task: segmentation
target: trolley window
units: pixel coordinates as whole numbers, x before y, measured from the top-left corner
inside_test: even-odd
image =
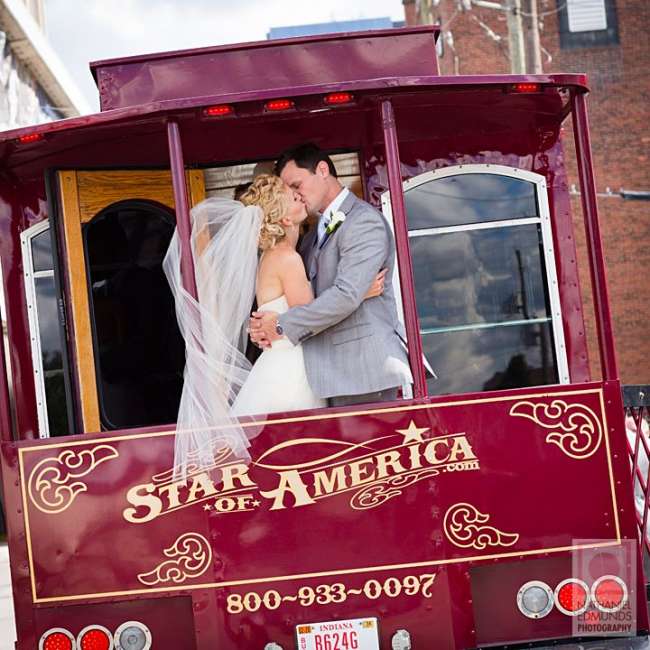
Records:
[[[21,234],[24,274],[24,282],[29,326],[38,420],[38,435],[42,438],[53,436],[67,435],[70,431],[68,422],[65,383],[63,338],[58,313],[58,304],[55,283],[51,235],[48,221],[42,221]]]
[[[544,178],[532,173],[491,165],[469,165],[428,172],[405,182],[404,191],[418,313],[424,356],[438,377],[428,377],[428,394],[473,392],[569,382],[553,253],[552,236]],[[389,210],[389,199],[384,195],[384,207]]]

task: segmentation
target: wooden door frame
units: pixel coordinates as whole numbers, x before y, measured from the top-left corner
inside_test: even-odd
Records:
[[[169,170],[123,170],[85,171],[67,170],[57,172],[57,183],[61,208],[60,212],[63,225],[64,249],[63,259],[67,274],[66,291],[71,304],[71,327],[73,366],[77,374],[78,400],[80,407],[83,433],[101,431],[95,360],[90,312],[88,282],[82,232],[82,226],[89,221],[102,210],[119,201],[132,199],[155,201],[175,211],[171,174]],[[185,175],[191,207],[206,197],[203,170],[188,170]]]

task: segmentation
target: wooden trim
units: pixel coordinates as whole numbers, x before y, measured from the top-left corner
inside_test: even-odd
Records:
[[[194,206],[201,201],[205,199],[206,195],[205,181],[204,172],[201,170],[190,170],[186,172],[190,205]]]
[[[88,222],[100,211],[110,205],[126,199],[138,199],[154,201],[174,210],[175,206],[171,182],[171,172],[164,170],[136,171],[91,171],[77,172],[80,222],[84,223]]]
[[[66,241],[65,250],[65,260],[68,270],[70,296],[72,303],[73,325],[73,337],[81,405],[83,432],[100,431],[100,422],[91,327],[85,257],[80,225],[82,220],[79,197],[78,173],[74,171],[63,171],[58,174],[64,229]]]
[[[194,206],[205,198],[206,192],[204,171],[198,170],[192,170],[186,173],[188,184],[188,190],[190,206]],[[206,248],[210,240],[209,230],[203,226],[201,230],[197,235],[196,245],[199,255]],[[200,226],[195,224],[194,227]]]
[[[116,202],[129,199],[140,199],[154,201],[175,210],[170,170],[123,170],[119,171],[59,171],[58,177],[65,237],[65,262],[68,268],[70,297],[72,304],[74,349],[78,379],[83,432],[94,432],[101,430],[96,374],[85,257],[81,228],[82,224],[89,222],[97,213]],[[190,170],[185,173],[190,205],[195,205],[205,198],[205,184],[203,170]]]

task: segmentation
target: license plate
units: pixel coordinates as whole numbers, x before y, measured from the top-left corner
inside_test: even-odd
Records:
[[[297,650],[379,650],[378,622],[376,618],[362,618],[299,625],[296,628]]]

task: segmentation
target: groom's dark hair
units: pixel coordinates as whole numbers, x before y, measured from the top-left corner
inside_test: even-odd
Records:
[[[289,161],[294,161],[297,166],[308,170],[314,173],[319,162],[324,161],[327,163],[330,174],[336,178],[338,175],[335,167],[330,157],[314,143],[305,143],[290,148],[284,151],[277,160],[274,171],[276,175],[280,175],[283,169]]]

